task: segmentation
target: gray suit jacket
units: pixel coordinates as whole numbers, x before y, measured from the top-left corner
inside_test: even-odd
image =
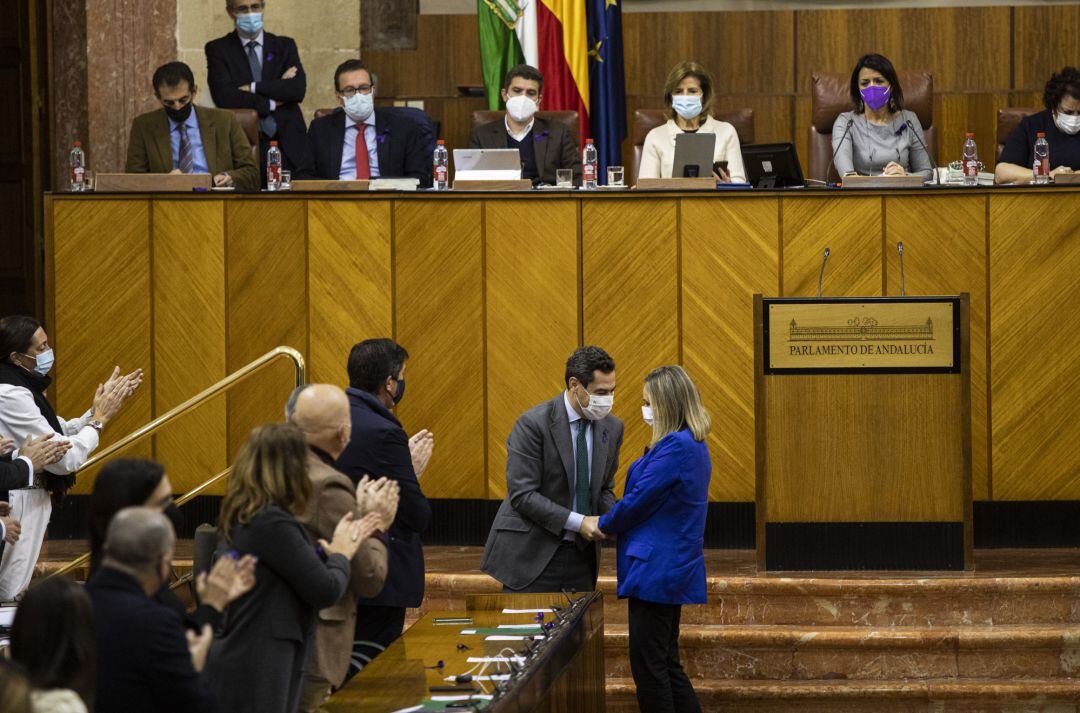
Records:
[[[562,392],[556,397],[531,409],[518,419],[507,441],[507,496],[499,508],[488,537],[480,568],[510,588],[518,589],[529,585],[543,572],[558,548],[573,501],[575,470],[571,431]],[[591,470],[591,510],[594,515],[606,514],[616,501],[613,490],[623,432],[622,420],[610,415],[594,424]],[[595,543],[598,562],[601,544]]]

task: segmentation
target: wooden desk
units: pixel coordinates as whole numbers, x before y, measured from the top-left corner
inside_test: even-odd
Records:
[[[409,390],[397,413],[410,430],[429,427],[439,438],[423,488],[430,498],[502,498],[505,493],[505,439],[522,411],[558,393],[566,357],[579,343],[601,344],[615,357],[621,387],[613,412],[625,421],[623,469],[649,441],[635,395],[649,369],[668,362],[685,364],[713,415],[711,500],[749,503],[755,500],[752,295],[813,296],[824,246],[832,247],[823,289],[828,296],[899,295],[897,242],[904,242],[907,295],[971,293],[973,494],[976,500],[1080,500],[1080,419],[1075,418],[1080,321],[1076,276],[1080,273],[1080,187],[913,189],[895,192],[822,190],[679,193],[466,194],[54,195],[46,197],[47,330],[58,351],[54,390],[59,414],[81,414],[112,363],[147,369],[144,386],[103,434],[104,442],[128,432],[277,345],[292,345],[307,356],[310,380],[346,384],[345,364],[350,347],[362,338],[392,335],[410,351]],[[286,365],[172,425],[141,452],[164,462],[178,492],[223,469],[253,425],[279,419],[291,377]],[[81,473],[74,493],[89,493],[94,476]]]
[[[506,648],[524,652],[525,643],[485,641],[483,635],[462,635],[461,630],[517,623],[526,624],[536,621],[533,614],[502,615],[502,608],[534,608],[567,604],[563,594],[553,595],[489,595],[472,599],[480,607],[463,612],[433,612],[423,615],[406,633],[330,699],[325,708],[332,713],[385,713],[416,705],[430,696],[431,686],[452,685],[445,678],[479,668],[466,660],[471,657],[510,655]],[[556,627],[523,673],[512,680],[504,695],[492,701],[487,710],[497,713],[519,713],[557,711],[564,713],[594,713],[605,710],[602,595],[598,592],[582,595],[591,598],[564,624]],[[435,618],[471,616],[472,624],[435,625]],[[497,671],[507,672],[507,666],[496,663],[485,669],[484,676]],[[493,694],[493,682],[477,682],[483,693]],[[456,644],[464,643],[471,648],[461,652]],[[546,621],[553,621],[554,615],[546,614]],[[435,668],[441,659],[443,668]]]

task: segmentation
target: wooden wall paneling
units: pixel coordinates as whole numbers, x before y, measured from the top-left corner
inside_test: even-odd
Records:
[[[797,14],[798,84],[799,92],[809,92],[813,72],[836,72],[849,74],[860,56],[871,51],[887,56],[899,70],[925,69],[934,72],[935,92],[978,90],[1008,87],[1010,82],[1010,8],[1002,7],[900,8],[864,10],[823,10],[802,11]]]
[[[485,202],[485,260],[487,424],[487,498],[505,498],[506,441],[517,418],[528,409],[560,393],[566,360],[579,344],[580,298],[579,223],[578,200],[494,200]],[[543,220],[536,220],[539,211]]]
[[[306,204],[300,200],[250,200],[241,198],[228,201],[226,211],[226,287],[228,318],[226,326],[226,366],[230,374],[278,346],[291,346],[307,357],[308,334],[306,280]],[[292,364],[281,359],[231,390],[228,395],[228,454],[230,462],[252,429],[265,423],[282,421],[285,401],[295,385]]]
[[[990,263],[990,384],[993,499],[1002,500],[1080,499],[1080,459],[1076,446],[1080,439],[1080,424],[1076,396],[1080,391],[1080,374],[1076,356],[1080,351],[1080,297],[1075,284],[1080,271],[1080,243],[1077,239],[1077,227],[1080,223],[1080,193],[1046,193],[1042,195],[994,195],[990,197],[989,259]]]
[[[616,362],[617,388],[613,413],[624,421],[625,428],[616,493],[622,496],[627,466],[640,455],[650,441],[651,431],[642,420],[640,410],[644,377],[656,366],[679,363],[680,313],[678,246],[678,205],[675,199],[613,200],[590,198],[582,202],[582,239],[583,329],[584,343],[603,347]]]
[[[487,109],[486,99],[475,97],[429,97],[422,98],[425,110],[432,119],[440,124],[440,138],[445,139],[449,150],[467,147],[472,126],[472,116],[473,112]]]
[[[377,95],[385,97],[457,97],[459,85],[483,85],[476,15],[435,15],[421,14],[418,19],[416,50],[370,50],[362,52],[362,59],[378,77]],[[332,81],[332,77],[326,77],[326,81]]]
[[[796,150],[805,176],[810,168],[809,132],[811,127],[812,109],[812,103],[810,95],[797,95],[793,101],[793,107],[794,115],[791,119],[794,127],[794,136],[793,140],[796,146]]]
[[[794,141],[792,118],[794,114],[794,98],[791,94],[775,95],[739,95],[718,96],[716,103],[718,110],[722,112],[744,107],[754,109],[755,143],[789,142]]]
[[[758,12],[623,13],[624,57],[627,94],[655,96],[661,100],[667,74],[679,62],[689,59],[699,62],[713,75],[716,94],[778,94],[791,92],[793,84],[794,24],[792,11],[756,11]]]
[[[973,494],[976,500],[989,499],[987,385],[986,195],[954,196],[914,196],[892,195],[886,198],[886,228],[887,294],[897,296],[901,293],[897,243],[904,242],[906,295],[913,296],[970,293],[970,340],[972,467]]]
[[[488,489],[484,466],[485,459],[484,286],[481,201],[468,200],[422,201],[404,200],[395,204],[395,299],[396,340],[411,353],[405,377],[409,387],[397,413],[409,434],[427,428],[435,435],[435,451],[422,483],[424,493],[431,498],[484,498]]]
[[[1014,8],[1015,83],[1012,87],[1017,90],[1041,92],[1052,74],[1066,66],[1076,66],[1080,60],[1080,35],[1076,31],[1080,24],[1080,6],[1076,3],[1059,5],[1035,6],[1018,6]]]
[[[392,202],[385,200],[312,200],[307,203],[308,219],[308,317],[311,335],[308,380],[313,383],[332,383],[345,388],[348,384],[346,364],[351,347],[363,339],[393,336],[391,221]]]
[[[882,294],[882,198],[867,196],[837,196],[833,198],[782,198],[782,218],[783,244],[781,261],[783,276],[782,283],[784,296],[816,296],[823,251],[828,246],[831,251],[823,282],[823,296],[873,296]]]
[[[979,158],[984,163],[985,171],[992,172],[996,162],[997,111],[1009,105],[1009,92],[990,93],[936,93],[934,104],[934,124],[937,128],[937,151],[936,162],[942,166],[961,159],[967,131],[974,132],[979,151]]]
[[[155,200],[152,205],[153,296],[154,322],[155,417],[161,415],[226,376],[225,230],[223,201]],[[175,492],[183,494],[223,470],[228,465],[226,396],[218,396],[170,424],[155,436],[155,457],[166,467]],[[209,494],[224,495],[224,483],[219,483]]]
[[[681,238],[682,362],[697,386],[712,419],[712,430],[708,439],[713,468],[709,499],[723,501],[754,501],[755,491],[754,369],[753,294],[758,293],[771,296],[779,293],[778,198],[729,200],[685,199],[681,201],[680,234]]]
[[[124,373],[144,368],[144,382],[102,434],[99,450],[151,421],[152,395],[155,375],[151,355],[150,211],[148,201],[141,199],[122,200],[54,201],[54,324],[44,325],[56,354],[54,404],[60,418],[78,418],[90,408],[97,386],[108,378],[117,364]],[[117,457],[152,457],[152,444],[148,438],[120,452]],[[73,493],[89,494],[98,468],[79,473]]]

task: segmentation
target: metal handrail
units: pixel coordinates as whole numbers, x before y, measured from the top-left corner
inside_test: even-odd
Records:
[[[227,390],[267,364],[282,356],[289,358],[293,361],[295,369],[296,387],[305,383],[306,371],[304,358],[298,351],[290,347],[281,346],[267,353],[233,373],[129,435],[105,449],[101,453],[85,462],[78,470],[84,470],[134,442],[151,434],[178,417],[202,404],[206,400]],[[228,476],[232,470],[232,465],[174,500],[178,508],[190,501],[214,484]],[[51,577],[65,575],[87,563],[92,555],[87,552],[49,575]]]

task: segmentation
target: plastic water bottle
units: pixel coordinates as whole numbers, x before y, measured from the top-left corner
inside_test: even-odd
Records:
[[[445,141],[440,138],[437,143],[433,156],[433,186],[435,190],[444,191],[448,189],[448,151],[445,145]]]
[[[974,139],[974,134],[970,132],[966,134],[966,138],[963,148],[963,185],[968,186],[976,186],[978,183],[978,153],[976,143]]]
[[[81,146],[81,141],[75,140],[69,156],[70,178],[70,188],[71,192],[84,192],[86,189],[85,176],[85,167],[86,165],[85,154]]]
[[[267,156],[267,190],[272,191],[276,191],[280,190],[281,184],[282,157],[277,141],[271,141]]]
[[[1044,185],[1049,183],[1050,177],[1049,146],[1044,132],[1038,132],[1034,148],[1033,175],[1033,184]]]
[[[583,185],[586,190],[595,190],[597,186],[598,160],[598,153],[592,138],[588,138],[583,153]]]

